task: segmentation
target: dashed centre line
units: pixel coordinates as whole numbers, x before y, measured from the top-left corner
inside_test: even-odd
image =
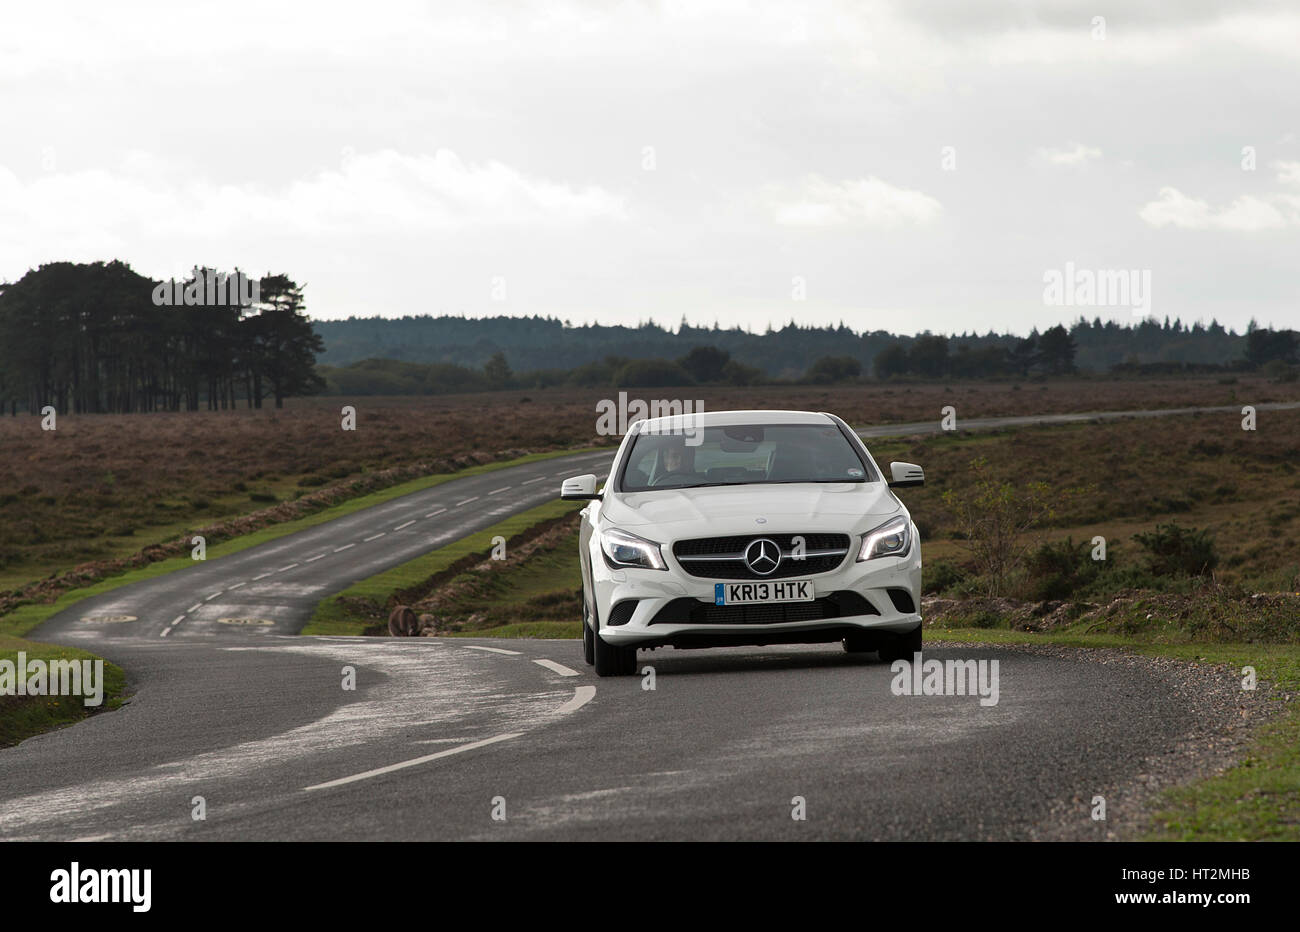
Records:
[[[505,649],[486,646],[470,645],[461,645],[468,649],[476,650],[495,653],[505,655],[518,656],[521,652]]]
[[[462,506],[478,500],[480,496],[474,496],[457,503],[454,507],[460,507]]]
[[[254,581],[261,580],[273,574],[268,572],[254,577],[253,578]]]
[[[544,659],[533,659],[534,663],[550,670],[562,676],[579,676],[579,672],[568,667],[551,660],[543,658]]]
[[[185,619],[185,615],[184,614],[176,616],[169,625],[160,632],[160,637],[165,637],[180,623]]]
[[[350,543],[348,544],[334,549],[333,553],[338,553],[347,550],[357,545],[354,543]]]
[[[210,601],[218,597],[223,594],[223,591],[219,591],[209,596],[205,597],[204,601]]]
[[[293,563],[288,565],[277,570],[276,572],[284,572],[296,567],[300,564],[298,563]]]
[[[319,555],[306,559],[303,563],[310,563],[324,558],[327,554],[319,554]]]
[[[331,781],[306,787],[306,791],[326,789],[351,783],[415,766],[460,753],[519,737],[523,733],[507,733],[480,740],[421,757]]]
[[[241,582],[228,586],[228,591],[236,589],[243,587],[246,583],[241,581]]]
[[[189,613],[194,611],[201,607],[201,603],[196,603],[187,609],[186,612]]]
[[[531,484],[536,482],[543,481],[548,477],[544,476],[540,476],[525,481],[520,484],[524,485]]]
[[[425,518],[430,518],[435,516],[446,512],[447,508],[440,508],[435,510],[424,515]]]
[[[363,539],[363,542],[369,542],[377,539],[381,537],[386,535],[387,532],[382,532],[375,535]]]
[[[493,490],[487,493],[489,497],[509,490],[512,486],[507,486],[497,489]]]
[[[393,529],[395,531],[399,531],[414,524],[416,520],[410,520],[398,526]]]

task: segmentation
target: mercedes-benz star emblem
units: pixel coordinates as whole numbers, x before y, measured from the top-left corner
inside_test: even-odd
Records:
[[[781,554],[779,546],[772,540],[765,538],[760,538],[751,542],[746,549],[744,555],[745,561],[750,570],[757,575],[766,576],[774,572],[780,564]]]

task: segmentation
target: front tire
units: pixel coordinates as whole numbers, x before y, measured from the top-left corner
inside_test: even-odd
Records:
[[[913,631],[891,637],[879,650],[879,658],[886,663],[892,663],[898,660],[912,661],[914,655],[922,652],[922,626],[918,625]]]
[[[591,634],[595,672],[601,677],[634,675],[636,671],[636,647],[624,648],[608,644],[593,627]]]
[[[584,592],[583,601],[583,612],[582,629],[584,661],[588,665],[593,665],[595,662],[595,657],[594,634],[588,620],[589,612],[588,614],[587,605]]]

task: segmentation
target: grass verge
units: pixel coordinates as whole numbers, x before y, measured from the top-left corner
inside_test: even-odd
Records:
[[[444,572],[464,558],[477,555],[483,559],[489,558],[493,538],[499,535],[508,540],[540,523],[568,514],[581,507],[580,503],[557,500],[514,515],[489,527],[384,572],[360,581],[347,589],[319,603],[312,617],[301,633],[309,635],[359,635],[372,632],[382,620],[375,613],[385,610],[391,596],[400,591],[415,588],[437,574]],[[524,637],[545,636],[532,633],[503,634],[500,629],[481,632],[467,632],[468,636],[503,636]],[[521,624],[520,629],[534,626]]]
[[[355,498],[302,518],[264,528],[256,532],[213,545],[208,548],[208,559],[229,555],[400,497],[454,480],[537,461],[590,452],[597,448],[586,448],[533,454],[511,460],[487,464],[453,472],[423,477]],[[85,599],[136,582],[153,578],[193,566],[194,562],[187,556],[163,560],[104,579],[90,586],[65,592],[51,603],[24,603],[0,618],[0,635],[21,636],[55,614]]]
[[[119,708],[125,700],[125,676],[120,667],[104,661],[103,701],[99,706],[87,707],[80,696],[0,696],[0,748],[11,746],[39,733],[78,722],[94,714]],[[18,653],[23,651],[28,662],[38,660],[46,662],[61,660],[77,661],[103,659],[82,650],[30,641],[8,636],[0,636],[0,659],[17,663]]]

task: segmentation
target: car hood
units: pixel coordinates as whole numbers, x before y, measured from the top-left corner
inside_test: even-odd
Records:
[[[884,517],[902,511],[901,505],[884,482],[864,483],[805,483],[721,486],[692,489],[667,489],[607,496],[602,505],[602,517],[611,524],[630,528],[652,525],[664,531],[649,536],[678,538],[698,534],[722,536],[767,530],[772,533],[835,529],[849,532],[871,528]]]

